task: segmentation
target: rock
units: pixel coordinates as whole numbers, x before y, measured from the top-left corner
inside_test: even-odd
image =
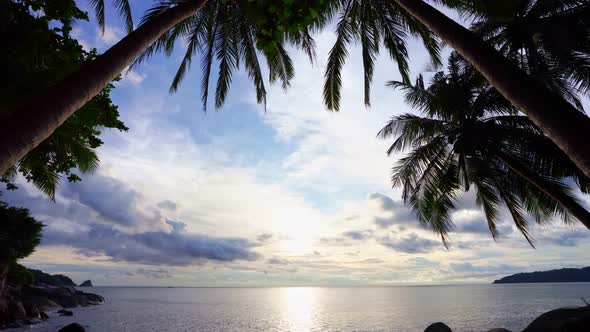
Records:
[[[40,315],[40,319],[42,320],[46,320],[49,319],[49,315],[43,311],[41,311],[39,317]]]
[[[89,280],[87,280],[85,281],[78,286],[80,287],[93,287],[93,285],[91,281]]]
[[[21,320],[26,319],[27,315],[26,311],[21,301],[10,301],[8,305],[8,311],[12,317],[11,316],[12,320]]]
[[[588,331],[588,326],[590,326],[590,307],[581,307],[579,308],[563,308],[550,311],[543,314],[534,320],[523,332],[581,332]]]
[[[503,328],[495,328],[488,331],[489,332],[512,332],[508,330]]]
[[[441,322],[436,322],[438,323],[434,323],[427,327],[424,332],[452,332],[452,330],[445,324]]]
[[[85,332],[85,331],[84,327],[77,323],[72,323],[58,330],[58,332]]]
[[[82,293],[82,291],[79,295],[83,296],[88,302],[91,305],[96,305],[105,303],[105,299],[101,296],[96,294],[88,293]]]
[[[73,312],[68,310],[63,309],[56,312],[61,316],[73,316]]]
[[[40,318],[40,315],[39,310],[35,303],[29,302],[23,302],[23,305],[27,314],[28,317],[35,318]]]

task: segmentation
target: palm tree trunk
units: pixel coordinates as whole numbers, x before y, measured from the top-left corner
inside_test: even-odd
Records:
[[[590,229],[590,213],[572,197],[564,193],[546,182],[538,175],[533,172],[520,162],[497,149],[495,152],[496,156],[510,168],[514,172],[523,178],[544,193],[556,201],[566,210],[589,229]]]
[[[505,57],[473,33],[422,0],[391,0],[397,3],[441,38],[472,64],[503,96],[522,111],[555,143],[568,155],[568,157],[590,178],[590,141],[587,137],[590,133],[590,119],[558,95],[508,61]]]
[[[166,11],[150,22],[142,25],[93,61],[86,64],[59,83],[51,87],[42,95],[26,103],[23,107],[11,112],[0,112],[0,116],[6,113],[4,117],[0,119],[0,175],[4,174],[7,170],[50,135],[70,116],[96,95],[120,73],[144,50],[148,47],[158,38],[176,24],[191,16],[204,5],[207,0],[189,0]]]

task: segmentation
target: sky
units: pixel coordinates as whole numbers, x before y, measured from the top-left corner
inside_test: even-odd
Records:
[[[386,81],[401,79],[395,64],[383,55],[377,60],[370,109],[363,105],[363,73],[359,45],[352,45],[343,71],[342,108],[338,113],[326,111],[321,99],[326,56],[335,38],[332,28],[315,36],[318,62],[312,66],[304,53],[290,48],[296,72],[290,88],[286,91],[277,85],[268,89],[267,111],[257,104],[253,86],[244,70],[235,74],[227,101],[221,109],[203,112],[200,100],[200,69],[198,57],[178,92],[171,94],[167,90],[186,47],[180,42],[172,56],[157,55],[138,68],[126,73],[111,95],[129,132],[104,131],[104,145],[98,149],[101,167],[78,183],[61,183],[55,203],[20,178],[18,191],[3,192],[2,201],[27,208],[45,224],[42,243],[35,253],[23,261],[26,266],[71,276],[77,283],[90,278],[95,285],[212,286],[352,286],[470,283],[488,283],[502,276],[518,272],[589,265],[586,258],[590,247],[590,233],[577,226],[565,226],[558,222],[531,230],[537,249],[531,248],[504,213],[497,242],[492,239],[481,211],[476,207],[473,192],[463,194],[452,217],[456,227],[447,250],[436,234],[420,226],[412,212],[403,205],[399,189],[390,188],[391,169],[400,155],[386,156],[388,142],[376,138],[376,134],[391,116],[414,111],[404,104],[402,94],[385,86]],[[103,35],[94,21],[77,23],[72,33],[84,46],[103,52],[125,35],[122,22],[108,6],[106,31]],[[428,57],[418,41],[409,38],[412,76],[429,73]],[[136,0],[132,2],[137,21],[150,2]],[[82,9],[90,10],[86,1],[77,2]]]

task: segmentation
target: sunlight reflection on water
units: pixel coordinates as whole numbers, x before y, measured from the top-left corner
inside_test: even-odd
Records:
[[[294,287],[295,288],[285,288],[281,289],[281,295],[284,301],[284,311],[287,317],[288,327],[288,331],[311,331],[313,325],[313,318],[315,306],[315,301],[317,296],[317,292],[315,288]]]

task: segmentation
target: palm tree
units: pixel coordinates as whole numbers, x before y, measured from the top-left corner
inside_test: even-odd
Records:
[[[190,56],[202,46],[210,46],[205,53],[208,64],[204,67],[208,82],[213,56],[220,60],[220,78],[217,83],[216,96],[216,106],[221,106],[229,88],[232,70],[239,67],[239,60],[243,59],[249,75],[256,83],[258,102],[265,102],[265,91],[256,54],[253,23],[240,21],[244,16],[229,11],[228,8],[239,10],[250,2],[216,0],[207,14],[195,15],[201,7],[205,5],[206,0],[162,0],[150,11],[139,27],[100,56],[47,90],[41,95],[18,107],[0,111],[0,175],[4,173],[47,137],[77,110],[97,94],[139,56],[144,58],[155,51],[160,50],[163,42],[171,43],[180,36],[193,36]],[[271,82],[280,80],[285,88],[293,75],[293,67],[283,46],[275,43],[272,49],[265,48],[263,52],[269,65]],[[314,43],[309,31],[297,33],[285,30],[285,38],[289,41],[301,46],[312,56]],[[182,78],[190,62],[189,55],[182,63],[171,90],[175,90]],[[98,21],[104,23],[104,4],[102,0],[91,0],[97,10]],[[127,0],[113,0],[120,10],[128,19],[129,25]],[[208,87],[203,86],[203,98],[207,99]],[[218,24],[227,18],[229,23]],[[221,11],[212,9],[224,7]]]
[[[423,0],[386,0],[390,6],[397,5],[398,12],[392,12],[388,15],[395,17],[406,15],[414,18],[426,26],[436,35],[453,48],[467,60],[508,100],[520,110],[554,142],[559,146],[586,175],[590,177],[590,144],[586,137],[590,129],[590,118],[580,112],[570,103],[516,66],[500,53],[472,32],[457,23]],[[471,8],[473,3],[480,2],[471,0],[437,0],[434,2],[445,4],[457,8]],[[337,73],[346,52],[339,52],[342,56],[336,57],[337,61],[328,61],[327,73]],[[326,106],[330,109],[338,110],[338,104],[333,102],[338,96],[338,89],[333,89],[325,100]],[[345,4],[355,3],[358,11],[371,6],[362,4],[372,1],[364,0],[337,0]],[[352,35],[351,30],[359,28],[346,23],[338,25],[338,29],[348,29],[345,34],[339,34],[350,39]],[[348,10],[352,6],[333,6],[337,10],[331,15],[349,16]],[[337,83],[334,87],[339,87],[340,76],[334,75],[333,82]],[[348,39],[338,38],[337,43],[348,43]],[[373,70],[368,66],[365,76],[369,77]],[[327,74],[328,80],[332,74]]]
[[[144,50],[175,25],[189,19],[207,0],[171,0],[174,6],[159,15],[154,19],[138,28],[98,58],[53,87],[40,96],[31,100],[17,110],[9,113],[0,123],[0,174],[6,170],[47,137],[75,111],[94,96],[128,65]],[[416,0],[387,0],[397,4],[410,15],[422,23],[455,49],[469,61],[497,88],[500,93],[521,110],[571,158],[585,174],[590,176],[590,149],[586,134],[590,129],[590,119],[576,110],[572,105],[511,63],[499,53],[471,32],[447,17],[424,1]],[[333,14],[332,8],[350,8],[336,4],[347,0],[332,0],[330,5],[326,7],[328,17]],[[438,0],[452,5],[461,4],[467,0]],[[342,58],[331,65],[334,69],[342,65]],[[334,74],[334,82],[338,83],[341,78]],[[337,109],[338,104],[332,103],[329,108]],[[371,80],[371,70],[364,75]],[[338,100],[334,93],[334,98],[327,99]]]
[[[340,106],[341,71],[348,54],[347,48],[351,42],[360,42],[364,71],[364,103],[370,107],[370,88],[373,78],[374,61],[379,53],[381,43],[391,59],[397,63],[398,70],[404,81],[409,82],[409,55],[406,45],[407,38],[411,36],[420,38],[428,51],[434,64],[440,65],[440,49],[438,41],[425,25],[407,13],[397,3],[387,0],[339,0],[333,2],[331,7],[324,13],[325,17],[337,16],[336,35],[336,40],[329,53],[325,74],[325,82],[323,91],[324,101],[328,109],[338,111]],[[322,23],[330,20],[324,19]]]
[[[124,17],[126,30],[129,34],[133,31],[134,25],[132,16],[132,12],[129,0],[112,0],[114,6],[117,10],[120,16]],[[105,0],[89,0],[90,4],[94,8],[96,16],[97,21],[103,33],[104,33],[106,24],[105,17]]]
[[[14,109],[0,111],[0,174],[3,174],[29,151],[38,145],[62,124],[71,115],[97,94],[129,65],[137,56],[171,28],[189,18],[202,7],[207,0],[186,0],[182,1],[170,1],[174,6],[159,15],[152,20],[140,26],[96,59],[87,64],[38,96]]]
[[[187,49],[170,86],[170,93],[175,92],[186,75],[194,56],[198,54],[201,61],[202,74],[201,95],[204,110],[206,110],[209,91],[209,82],[214,61],[217,60],[219,67],[219,76],[217,82],[215,94],[215,108],[222,107],[227,95],[233,72],[243,64],[254,84],[258,103],[266,105],[266,90],[259,53],[265,57],[269,72],[269,80],[271,84],[278,80],[285,89],[290,85],[290,81],[294,75],[294,66],[282,42],[273,43],[270,48],[266,47],[260,51],[256,48],[259,42],[257,28],[248,16],[240,8],[238,3],[227,1],[209,1],[195,15],[175,26],[164,34],[154,43],[139,55],[136,60],[132,63],[131,68],[137,66],[157,52],[161,52],[169,56],[173,51],[176,41],[181,38],[186,41]],[[295,45],[300,47],[308,53],[313,62],[315,44],[308,29],[297,33],[288,33],[285,38]],[[171,3],[167,1],[161,1],[148,11],[143,19],[142,24],[149,22],[171,8]]]
[[[449,61],[448,74],[440,72],[435,75],[429,87],[425,87],[422,76],[418,78],[415,85],[394,81],[388,84],[405,92],[405,101],[425,115],[405,114],[393,117],[377,135],[382,138],[396,138],[387,154],[412,149],[393,169],[392,182],[395,187],[403,186],[402,199],[411,206],[421,223],[427,225],[440,234],[445,244],[452,225],[450,214],[455,207],[455,200],[462,191],[469,191],[473,186],[476,193],[476,202],[483,210],[493,237],[497,235],[495,226],[501,205],[507,209],[518,228],[530,243],[526,214],[532,215],[539,224],[558,216],[566,223],[576,219],[590,229],[590,214],[577,200],[568,178],[574,179],[583,192],[590,193],[590,181],[529,119],[523,116],[479,75],[470,67],[462,67],[457,56],[453,55]]]
[[[489,42],[503,54],[511,59],[528,73],[543,81],[548,87],[560,94],[579,109],[583,109],[577,93],[579,91],[586,94],[590,93],[590,32],[590,2],[577,0],[553,1],[530,0],[513,1],[510,6],[506,5],[495,11],[486,9],[484,5],[478,13],[472,13],[476,21],[471,28],[485,40]]]

